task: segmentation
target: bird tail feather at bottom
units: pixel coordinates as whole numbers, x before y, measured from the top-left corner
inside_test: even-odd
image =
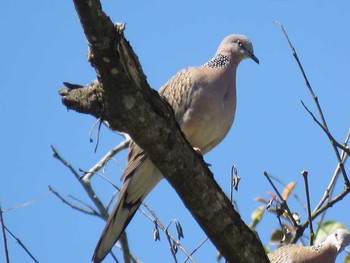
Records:
[[[145,159],[134,172],[135,173],[126,180],[122,188],[118,199],[108,220],[95,249],[92,259],[94,263],[100,263],[110,251],[131,220],[144,199],[147,195],[154,187],[158,183],[162,177],[160,173],[149,159]]]
[[[117,241],[124,230],[134,215],[141,203],[141,201],[133,204],[129,204],[125,203],[125,198],[121,198],[112,213],[113,216],[110,216],[108,221],[102,233],[99,241],[97,245],[92,259],[94,263],[101,262],[104,258],[109,252]]]

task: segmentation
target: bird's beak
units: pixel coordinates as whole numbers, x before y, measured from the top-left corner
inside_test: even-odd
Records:
[[[258,64],[259,64],[259,59],[250,51],[242,45],[240,46],[248,55],[248,56]]]
[[[249,55],[252,60],[254,60],[258,65],[259,63],[259,59],[252,53],[248,52]]]
[[[243,46],[240,47],[248,54],[248,56],[258,64],[259,64],[259,59],[251,52]]]

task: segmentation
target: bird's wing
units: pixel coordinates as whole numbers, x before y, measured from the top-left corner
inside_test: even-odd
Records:
[[[166,83],[163,85],[159,91],[159,94],[163,96],[172,107],[174,109],[175,115],[176,120],[181,126],[184,114],[188,109],[190,105],[191,101],[191,93],[196,82],[196,74],[193,74],[193,71],[197,69],[192,67],[191,68],[187,68],[180,71],[175,75]]]

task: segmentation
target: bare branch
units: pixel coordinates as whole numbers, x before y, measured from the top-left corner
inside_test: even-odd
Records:
[[[345,187],[345,189],[338,195],[331,200],[325,205],[319,208],[319,209],[312,213],[311,218],[311,220],[314,220],[324,212],[340,201],[347,195],[350,193],[350,187]],[[305,230],[308,226],[309,224],[309,220],[306,221],[306,222],[299,226],[299,230],[292,239],[291,242],[294,243],[300,238]]]
[[[168,224],[168,225],[165,230],[165,232],[169,245],[171,253],[173,257],[175,263],[179,262],[177,260],[176,254],[177,252],[177,248],[175,242],[172,242],[172,239],[170,237],[170,232],[169,234],[168,229],[172,221]]]
[[[100,216],[106,220],[108,217],[108,212],[101,201],[95,193],[91,186],[90,181],[86,180],[80,180],[81,178],[78,172],[73,168],[71,164],[62,157],[52,145],[51,147],[53,151],[53,156],[67,167],[73,174],[80,183],[81,185],[84,189],[97,208],[99,212]]]
[[[132,255],[130,250],[128,241],[126,233],[124,232],[121,236],[119,240],[119,242],[120,242],[123,254],[124,263],[131,263]],[[112,253],[111,253],[112,255],[114,254]]]
[[[3,218],[3,211],[0,205],[0,217],[2,233],[4,246],[4,250],[6,259],[6,263],[9,263],[10,262],[9,257],[8,247],[7,243],[7,239],[5,229],[5,224]]]
[[[307,210],[309,222],[310,235],[309,236],[309,246],[312,246],[314,241],[314,235],[313,226],[311,218],[311,211],[310,196],[309,192],[308,175],[308,171],[306,170],[302,170],[302,172],[301,172],[304,179],[305,190],[306,194],[307,206]]]
[[[350,149],[347,145],[343,145],[338,142],[329,131],[329,130],[324,127],[322,123],[320,123],[320,122],[308,108],[302,100],[301,101],[301,102],[306,111],[310,114],[314,121],[325,133],[328,137],[329,139],[335,146],[339,148],[345,152],[349,155],[350,155]]]
[[[273,188],[275,192],[278,196],[281,201],[281,206],[282,210],[287,212],[289,220],[290,220],[293,225],[296,229],[298,231],[299,226],[295,220],[293,215],[290,209],[289,208],[287,203],[282,196],[275,185],[274,184],[270,178],[269,173],[268,175],[267,171],[264,171],[264,175],[269,182],[270,184]]]
[[[204,239],[203,239],[191,253],[185,260],[184,263],[186,263],[190,258],[189,256],[191,256],[195,254],[199,249],[200,248],[205,244],[205,242],[209,240],[209,238],[207,237]],[[192,262],[195,262],[193,259]]]
[[[106,221],[107,220],[109,215],[107,210],[104,206],[101,201],[95,193],[90,183],[89,177],[83,177],[82,180],[78,172],[73,168],[71,164],[62,157],[52,145],[51,147],[53,151],[53,156],[57,159],[67,167],[69,168],[69,169],[80,183],[83,188],[88,195],[89,197],[98,209],[99,211],[99,216],[105,220]],[[121,235],[120,242],[123,249],[124,259],[127,258],[131,258],[126,254],[130,254],[130,253],[125,232]],[[124,262],[128,263],[130,262],[126,261]]]
[[[341,171],[339,164],[337,164],[337,165],[334,172],[329,184],[326,189],[322,197],[319,202],[316,206],[313,212],[314,214],[324,203],[324,202],[331,199],[332,193],[334,189],[335,184],[338,178]],[[341,156],[342,163],[345,164],[349,156],[349,155],[342,151]],[[345,139],[344,145],[347,145],[348,142],[350,137],[350,129]],[[324,217],[325,213],[321,215]]]
[[[5,208],[1,211],[5,212],[20,208],[31,205],[46,197],[48,194],[52,194],[51,193],[50,191],[46,191],[46,192],[37,196],[30,200],[8,208]]]
[[[302,66],[302,65],[294,47],[293,46],[282,24],[277,21],[274,21],[279,25],[285,36],[292,51],[292,53],[297,63],[305,81],[308,89],[316,105],[321,121],[318,121],[312,112],[307,108],[305,104],[301,101],[303,106],[312,117],[315,122],[319,125],[326,134],[330,141],[338,161],[338,165],[343,176],[345,185],[345,190],[339,195],[327,203],[327,205],[322,206],[323,202],[328,198],[326,190],[326,193],[319,204],[317,209],[313,212],[311,218],[309,215],[309,220],[302,225],[298,230],[292,240],[294,243],[302,235],[305,229],[311,221],[334,204],[341,200],[345,196],[347,195],[350,190],[350,183],[343,163],[344,159],[338,152],[338,148],[343,149],[341,150],[349,155],[349,149],[346,145],[342,145],[336,141],[334,137],[331,135],[321,107],[318,98],[314,92]],[[332,189],[332,183],[329,189]],[[332,178],[331,184],[333,180]]]
[[[50,186],[49,185],[49,190],[64,203],[74,209],[78,211],[89,215],[100,216],[98,212],[91,207],[86,204],[91,210],[87,210],[77,206],[74,204],[70,202],[55,190]]]
[[[88,172],[82,171],[86,174],[89,173],[93,174],[94,173],[101,177],[109,183],[117,190],[111,197],[109,201],[106,206],[106,210],[108,211],[108,208],[112,202],[117,192],[121,189],[102,174],[96,172],[103,167],[111,156],[113,156],[122,149],[124,148],[124,145],[129,143],[129,138],[111,150],[95,165]],[[133,261],[134,262],[139,262],[135,256],[130,252],[126,234],[124,233],[120,239],[120,243],[123,250],[123,255],[125,263]],[[87,204],[83,203],[85,205],[90,208],[93,212],[85,210],[72,204],[49,186],[50,191],[66,204],[77,210],[77,211],[92,215],[96,215],[101,217],[100,214]],[[155,221],[162,231],[165,232],[166,230],[165,226],[163,225],[153,209],[149,208],[151,207],[144,202],[143,201],[143,206],[150,212],[152,216],[149,216],[145,211],[140,208],[138,210],[142,212],[149,220],[153,222]],[[179,240],[174,237],[169,231],[167,234],[173,242],[177,244],[178,248],[189,258],[194,262],[195,262],[188,251],[184,247]],[[63,159],[61,155],[59,155],[55,158],[60,158],[63,163],[70,163]],[[71,171],[76,171],[70,164]],[[114,258],[116,256],[112,255]],[[105,220],[108,218],[104,218]],[[80,200],[77,201],[81,202]]]
[[[13,237],[22,248],[29,256],[35,263],[38,263],[38,261],[28,249],[20,239],[16,236],[5,226],[4,225],[5,230]],[[11,262],[9,261],[7,261],[7,263]]]
[[[155,212],[149,205],[144,202],[142,204],[148,211],[151,215],[151,216],[147,214],[144,210],[139,208],[139,212],[140,210],[148,219],[156,224],[163,232],[167,234],[172,241],[177,244],[178,248],[193,262],[197,262],[191,257],[191,253],[189,253],[179,240],[175,237],[168,231],[168,233],[166,233],[166,229],[165,225],[161,222],[159,218]]]
[[[341,169],[344,179],[345,185],[349,187],[350,183],[346,173],[346,171],[340,157],[340,155],[337,148],[341,146],[338,142],[338,145],[336,141],[333,137],[330,137],[331,135],[321,107],[318,98],[314,92],[308,79],[303,68],[296,51],[289,38],[287,33],[282,24],[277,21],[275,21],[280,27],[284,34],[287,40],[292,51],[292,53],[300,69],[306,83],[306,85],[316,105],[319,114],[321,118],[321,122],[320,125],[326,133],[328,136],[331,143]],[[347,151],[349,152],[349,148],[347,149],[343,147],[341,147],[342,150]],[[315,122],[318,119],[314,118]],[[309,114],[310,113],[312,112],[308,110]],[[306,106],[303,103],[304,107]]]
[[[294,190],[291,190],[291,192],[293,196],[296,200],[303,208],[306,212],[307,210],[307,206],[306,206],[298,195],[298,194],[295,193]],[[271,178],[282,186],[283,186],[284,190],[287,186],[287,184],[283,182],[283,181],[276,177],[271,174],[269,174],[270,179]]]
[[[101,160],[96,163],[92,168],[88,170],[84,176],[84,180],[90,180],[93,175],[97,172],[103,167],[104,167],[109,160],[115,155],[122,150],[127,148],[130,142],[130,138],[126,139],[118,145],[113,148],[102,157]]]

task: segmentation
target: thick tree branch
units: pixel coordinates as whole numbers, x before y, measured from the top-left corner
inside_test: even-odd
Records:
[[[90,47],[90,61],[95,68],[99,82],[85,88],[71,89],[62,89],[60,92],[63,97],[63,102],[68,108],[93,115],[107,121],[112,129],[128,133],[134,141],[146,151],[153,163],[157,166],[174,188],[197,221],[227,261],[232,262],[268,262],[263,246],[252,231],[244,224],[239,215],[214,179],[212,174],[203,160],[192,148],[186,140],[174,118],[173,110],[157,93],[149,87],[140,65],[129,44],[125,39],[120,26],[116,29],[111,21],[103,12],[98,0],[85,1],[81,0],[75,0],[74,3]]]

